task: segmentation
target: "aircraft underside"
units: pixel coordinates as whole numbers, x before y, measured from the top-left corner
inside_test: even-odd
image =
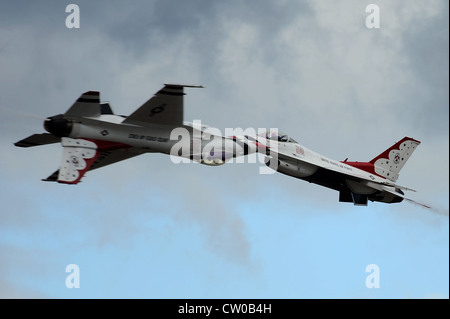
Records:
[[[339,201],[352,203],[355,205],[367,205],[368,200],[373,201],[389,203],[398,203],[404,199],[389,193],[380,191],[374,189],[372,194],[362,194],[352,191],[348,185],[347,181],[350,178],[342,176],[342,174],[319,168],[318,170],[308,177],[297,178],[325,187],[339,191]]]

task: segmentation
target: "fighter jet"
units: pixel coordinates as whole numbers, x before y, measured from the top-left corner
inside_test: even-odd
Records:
[[[62,160],[59,169],[42,181],[48,181],[69,184],[78,184],[86,172],[146,153],[162,153],[213,166],[223,164],[231,158],[243,156],[256,151],[256,145],[252,143],[247,143],[245,139],[228,138],[212,134],[209,126],[183,121],[184,87],[201,88],[201,86],[174,84],[166,84],[157,93],[129,116],[115,115],[108,103],[100,103],[100,93],[96,91],[90,91],[83,93],[65,113],[45,118],[44,127],[48,133],[34,134],[14,144],[19,147],[31,147],[61,142],[63,149]]]
[[[339,191],[339,202],[348,202],[360,206],[367,206],[369,200],[374,202],[397,203],[404,199],[428,208],[429,206],[406,198],[403,191],[415,191],[411,189],[395,184],[399,176],[400,171],[420,143],[421,142],[409,137],[405,137],[368,162],[345,161],[336,161],[315,152],[301,145],[288,135],[271,130],[260,134],[253,138],[260,152],[266,152],[265,162],[267,166],[281,173]]]

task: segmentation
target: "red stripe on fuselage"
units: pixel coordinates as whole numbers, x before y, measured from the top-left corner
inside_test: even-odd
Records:
[[[130,145],[118,142],[107,141],[101,140],[92,139],[84,138],[80,138],[82,139],[90,141],[96,144],[98,148],[99,151],[109,151],[121,149],[127,149],[132,147]]]

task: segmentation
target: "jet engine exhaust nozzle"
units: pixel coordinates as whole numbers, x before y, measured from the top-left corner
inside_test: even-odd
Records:
[[[73,127],[73,122],[66,119],[62,116],[64,115],[60,114],[58,115],[52,116],[45,119],[44,124],[44,129],[48,132],[55,136],[60,137],[68,137],[72,131]]]

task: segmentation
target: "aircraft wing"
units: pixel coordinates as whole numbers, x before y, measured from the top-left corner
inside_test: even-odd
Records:
[[[421,203],[406,197],[402,194],[396,191],[391,188],[378,183],[376,183],[369,181],[362,182],[370,187],[378,190],[383,192],[387,192],[404,199],[411,203],[422,206],[423,207],[429,209],[433,209],[432,207],[423,203]]]
[[[30,147],[55,143],[60,142],[61,138],[60,138],[48,133],[43,133],[39,134],[34,134],[30,136],[15,143],[14,145],[20,147]]]
[[[131,148],[119,143],[112,143],[100,141],[93,141],[82,139],[75,139],[62,137],[63,152],[61,168],[42,181],[50,181],[69,184],[75,184],[79,183],[81,179],[87,171],[93,170],[102,167],[142,154],[142,151],[135,151]]]
[[[186,85],[174,84],[165,84],[165,86],[139,108],[124,120],[123,123],[142,125],[148,124],[182,126],[184,115],[183,116],[184,87],[203,87],[201,86]]]

